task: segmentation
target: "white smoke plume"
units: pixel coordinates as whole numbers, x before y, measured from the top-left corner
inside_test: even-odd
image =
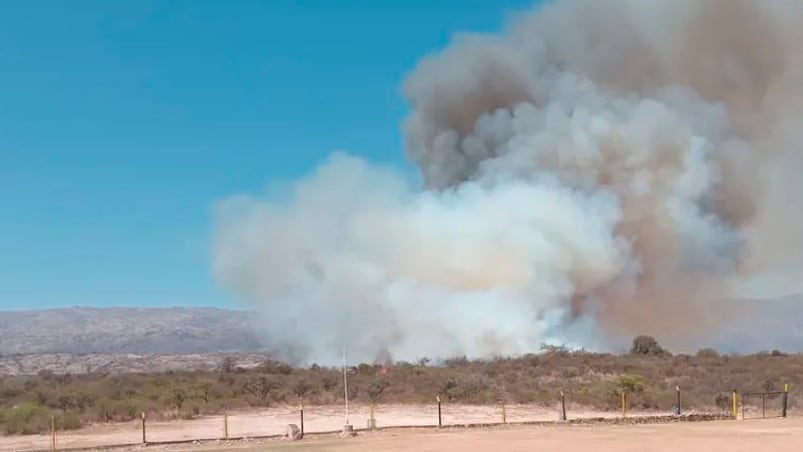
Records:
[[[803,161],[803,2],[780,0],[677,0],[656,3],[640,0],[558,0],[518,17],[501,36],[459,35],[448,48],[421,61],[403,86],[412,111],[404,125],[407,155],[418,167],[424,184],[416,184],[403,174],[339,152],[290,190],[289,197],[233,197],[218,204],[213,266],[220,282],[264,313],[266,334],[272,344],[305,361],[335,361],[344,345],[354,359],[371,360],[380,351],[389,351],[395,359],[525,353],[547,341],[595,349],[620,350],[637,334],[653,334],[666,347],[682,350],[724,343],[734,320],[760,318],[762,311],[737,299],[790,295],[789,281],[801,274]]]

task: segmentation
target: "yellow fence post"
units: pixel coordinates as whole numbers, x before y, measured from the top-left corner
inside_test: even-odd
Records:
[[[789,385],[787,382],[784,386],[784,390],[782,402],[782,417],[786,418],[787,416],[788,405]]]
[[[627,396],[625,391],[622,391],[621,396],[622,417],[625,418],[627,415]]]
[[[735,421],[738,417],[738,394],[736,389],[735,388],[732,392],[732,416]]]
[[[51,416],[50,431],[50,450],[55,452],[56,448],[56,433],[55,420],[55,416]]]
[[[224,437],[227,441],[229,439],[228,420],[228,416],[227,412],[224,412],[223,421],[224,433]]]

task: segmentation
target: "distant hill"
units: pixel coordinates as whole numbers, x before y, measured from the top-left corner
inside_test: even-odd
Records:
[[[0,355],[56,353],[69,354],[196,354],[224,352],[246,352],[264,350],[265,345],[257,333],[253,312],[206,308],[70,308],[63,309],[20,311],[0,311]]]

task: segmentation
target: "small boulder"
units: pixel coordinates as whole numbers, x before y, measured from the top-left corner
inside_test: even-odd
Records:
[[[343,428],[341,433],[341,437],[347,437],[356,436],[356,432],[354,430],[352,425],[348,424],[345,424]]]
[[[286,427],[286,431],[285,436],[288,440],[292,440],[294,441],[302,439],[302,434],[300,428],[295,424],[288,424]]]

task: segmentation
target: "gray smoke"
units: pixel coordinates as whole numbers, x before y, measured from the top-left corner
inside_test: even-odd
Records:
[[[740,348],[727,339],[732,322],[763,315],[745,300],[798,294],[792,283],[803,268],[803,210],[800,202],[803,135],[803,3],[783,0],[677,0],[658,3],[639,0],[559,0],[517,18],[502,36],[460,35],[443,52],[424,58],[403,86],[412,111],[404,125],[407,155],[419,167],[423,188],[395,169],[378,167],[346,154],[334,154],[308,177],[296,183],[287,198],[235,196],[218,204],[213,266],[219,281],[264,313],[266,335],[278,346],[304,360],[335,361],[344,345],[354,358],[369,361],[382,349],[398,360],[427,356],[514,354],[535,350],[543,341],[617,351],[638,333],[654,334],[666,347],[685,350],[718,343]]]

